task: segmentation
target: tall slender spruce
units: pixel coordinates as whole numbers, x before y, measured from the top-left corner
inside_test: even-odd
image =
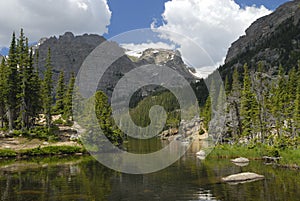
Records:
[[[17,113],[18,100],[17,96],[19,87],[18,66],[17,50],[15,33],[13,33],[8,56],[7,65],[6,78],[6,82],[7,86],[5,96],[6,94],[5,103],[7,107],[8,123],[9,130],[11,131],[16,128],[15,127],[15,121],[17,116],[16,111]]]
[[[59,75],[59,77],[56,88],[56,104],[55,109],[56,113],[61,114],[64,112],[64,103],[65,89],[66,91],[64,80],[64,73],[62,70]]]
[[[44,105],[43,105],[45,117],[46,119],[46,124],[48,128],[49,129],[50,129],[52,120],[51,115],[52,115],[51,111],[53,100],[52,94],[53,86],[52,76],[53,74],[52,70],[51,57],[51,51],[49,47],[46,62],[46,70],[44,75],[43,86],[43,101]]]

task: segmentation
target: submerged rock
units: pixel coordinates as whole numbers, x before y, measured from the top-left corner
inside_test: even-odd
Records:
[[[206,155],[205,151],[201,150],[195,154],[198,156],[206,156]]]
[[[250,165],[249,164],[249,159],[242,157],[234,159],[231,160],[231,162],[237,166],[242,167]]]
[[[232,159],[231,162],[236,163],[249,163],[249,159],[242,157],[238,157],[240,158]]]
[[[265,178],[263,177],[265,176],[254,173],[248,172],[243,173],[235,174],[225,177],[222,178],[222,181],[227,182],[233,183],[237,183],[250,182],[260,180]]]
[[[206,154],[205,151],[201,150],[200,151],[196,153],[197,158],[201,160],[204,160],[206,158]]]

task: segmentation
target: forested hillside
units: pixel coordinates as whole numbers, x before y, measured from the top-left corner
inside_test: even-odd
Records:
[[[39,75],[37,65],[39,58],[38,53],[34,54],[32,48],[29,47],[28,42],[28,38],[26,38],[22,29],[18,38],[13,34],[8,57],[2,60],[0,68],[0,74],[1,78],[0,83],[0,88],[1,100],[0,111],[1,129],[7,129],[12,132],[14,130],[22,130],[22,132],[28,132],[37,126],[38,119],[46,119],[46,127],[49,132],[52,125],[52,114],[59,114],[63,115],[67,122],[70,120],[72,115],[72,97],[75,78],[74,74],[67,84],[64,79],[64,72],[60,72],[60,77],[58,83],[53,83],[53,72],[51,58],[51,49],[48,50],[48,55],[46,59],[45,70],[43,73],[43,80]],[[57,97],[53,97],[55,93]]]

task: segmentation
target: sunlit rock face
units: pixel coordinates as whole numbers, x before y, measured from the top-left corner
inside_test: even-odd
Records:
[[[292,1],[284,4],[278,8],[272,13],[255,21],[246,31],[246,35],[242,36],[236,41],[232,44],[228,51],[226,58],[225,63],[231,63],[229,62],[238,63],[234,60],[244,61],[248,60],[241,58],[242,54],[246,54],[251,55],[250,59],[254,62],[260,60],[267,61],[265,62],[269,64],[273,64],[274,62],[282,59],[283,51],[290,51],[285,48],[281,43],[286,43],[283,39],[282,37],[286,37],[284,40],[286,40],[295,46],[298,46],[299,41],[298,34],[291,33],[287,38],[285,34],[289,30],[293,29],[293,27],[299,27],[300,11],[299,5],[299,1]],[[297,47],[292,47],[297,49]]]

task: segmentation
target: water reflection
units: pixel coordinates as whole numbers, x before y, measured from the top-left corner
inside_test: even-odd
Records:
[[[113,174],[113,172],[98,164],[90,158],[87,160],[76,160],[72,162],[48,164],[28,163],[26,168],[20,164],[13,164],[4,166],[1,167],[0,176],[0,196],[1,200],[16,200],[14,201],[36,200],[107,200],[106,196],[111,192],[110,183],[110,178]]]
[[[31,161],[16,162],[14,161],[0,161],[0,200],[26,201],[37,200],[41,201],[48,200],[88,200],[108,200],[133,201],[162,200],[166,201],[181,200],[213,200],[211,201],[219,200],[226,201],[239,200],[243,201],[252,200],[264,201],[283,200],[287,200],[291,201],[299,199],[300,195],[300,172],[292,170],[280,169],[270,166],[265,166],[261,161],[251,161],[248,167],[243,167],[242,171],[250,171],[265,175],[265,179],[251,183],[232,185],[220,182],[221,177],[240,172],[241,169],[233,164],[228,160],[218,160],[214,159],[201,161],[196,158],[195,151],[199,148],[194,147],[184,156],[178,161],[166,169],[155,173],[144,175],[131,175],[118,173],[108,169],[97,162],[90,157],[68,158],[57,158],[35,159]],[[135,146],[130,146],[146,152],[149,147],[161,146],[158,142],[154,142],[154,146],[149,145],[145,146],[140,142],[135,142]]]

